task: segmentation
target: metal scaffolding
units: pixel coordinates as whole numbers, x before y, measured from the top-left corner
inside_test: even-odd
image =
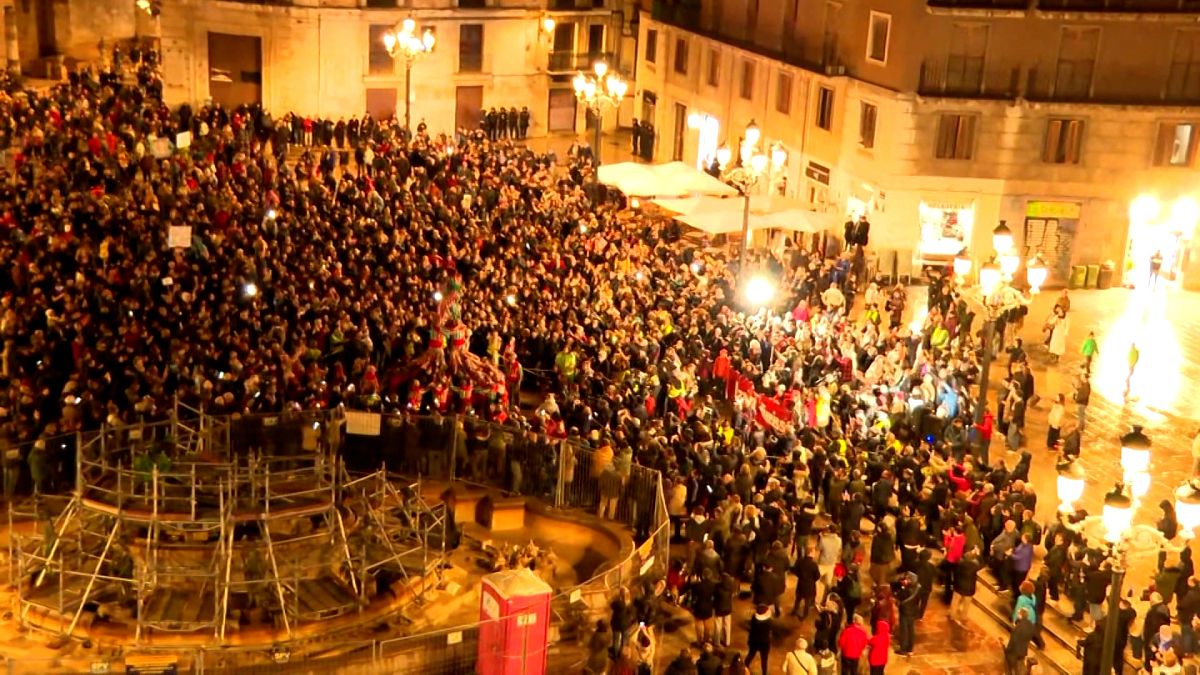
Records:
[[[9,521],[45,523],[31,532],[10,537],[10,563],[19,599],[21,623],[28,628],[85,638],[94,622],[123,625],[136,645],[156,632],[205,635],[203,644],[220,644],[242,627],[269,628],[280,644],[292,639],[299,627],[364,610],[374,598],[401,583],[417,598],[442,579],[445,555],[445,507],[424,502],[417,483],[392,484],[385,468],[352,478],[337,453],[341,417],[333,411],[296,412],[256,417],[212,417],[178,404],[170,421],[106,429],[78,438],[75,492],[67,501],[43,497],[28,512],[10,505]]]

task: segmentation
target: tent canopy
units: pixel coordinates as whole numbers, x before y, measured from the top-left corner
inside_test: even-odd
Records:
[[[738,194],[735,189],[710,175],[682,162],[673,162],[656,165],[650,165],[631,162],[601,165],[598,172],[599,181],[603,184],[617,189],[629,197],[675,197],[693,195],[730,196]]]
[[[831,214],[815,212],[806,208],[804,203],[789,197],[761,195],[752,195],[750,202],[750,230],[769,229],[782,229],[807,233],[821,232],[830,229],[834,224],[835,218]],[[713,234],[737,232],[742,229],[744,204],[743,199],[727,199],[712,197],[693,197],[678,199],[653,199],[654,204],[679,214],[676,219],[697,229]]]

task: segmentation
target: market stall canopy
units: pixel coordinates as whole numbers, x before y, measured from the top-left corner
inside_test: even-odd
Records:
[[[752,230],[767,229],[782,229],[807,233],[821,232],[830,229],[836,222],[833,214],[821,213],[807,209],[805,203],[791,198],[779,196],[756,195],[751,197],[750,212],[750,226]],[[693,197],[674,199],[663,198],[652,200],[654,204],[678,214],[676,220],[711,234],[737,232],[742,229],[743,200],[712,197]]]
[[[737,195],[736,189],[706,173],[681,162],[652,165],[628,162],[603,165],[599,168],[599,181],[603,184],[618,189],[628,197],[672,197],[692,195],[725,196]]]

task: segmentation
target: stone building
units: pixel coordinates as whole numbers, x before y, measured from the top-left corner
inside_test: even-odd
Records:
[[[1200,114],[1200,3],[1195,0],[791,0],[658,0],[643,2],[636,69],[635,116],[653,120],[660,134],[656,157],[708,163],[723,142],[736,149],[747,122],[756,121],[766,143],[780,142],[788,152],[787,166],[772,179],[772,186],[840,214],[866,214],[872,223],[872,242],[880,251],[897,250],[901,265],[944,259],[966,246],[976,259],[990,255],[990,231],[1004,219],[1027,257],[1042,254],[1058,283],[1064,281],[1071,265],[1113,261],[1126,282],[1140,284],[1155,251],[1177,282],[1200,286],[1200,268],[1190,250],[1200,198],[1196,161]]]
[[[576,103],[570,78],[600,58],[619,70],[632,71],[634,0],[245,0],[163,0],[161,16],[153,20],[131,0],[22,0],[16,19],[21,31],[21,59],[27,71],[59,58],[96,59],[100,38],[152,37],[161,40],[166,98],[171,103],[215,101],[228,105],[258,101],[279,114],[288,111],[318,116],[404,115],[405,63],[388,56],[382,35],[411,16],[422,32],[429,28],[436,36],[435,49],[412,64],[411,101],[412,124],[423,120],[435,131],[450,131],[456,126],[477,127],[480,110],[492,107],[529,107],[532,135],[583,129],[585,113]]]

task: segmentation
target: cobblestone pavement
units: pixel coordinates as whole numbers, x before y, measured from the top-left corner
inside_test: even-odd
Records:
[[[1058,364],[1052,364],[1042,344],[1041,327],[1060,292],[1048,291],[1035,298],[1021,334],[1034,367],[1039,404],[1028,412],[1025,445],[1034,455],[1030,476],[1039,498],[1037,509],[1039,521],[1051,520],[1058,503],[1054,453],[1045,450],[1046,419],[1054,395],[1061,392],[1067,396],[1067,420],[1076,418],[1076,408],[1070,400],[1074,377],[1084,369],[1080,348],[1089,331],[1094,332],[1100,349],[1092,369],[1093,394],[1088,408],[1080,461],[1086,473],[1086,488],[1079,506],[1099,515],[1104,495],[1121,477],[1119,438],[1138,423],[1152,440],[1151,485],[1134,517],[1134,523],[1153,525],[1162,514],[1156,506],[1188,478],[1191,470],[1191,443],[1200,422],[1196,419],[1200,397],[1200,294],[1165,288],[1152,292],[1111,289],[1100,291],[1071,291],[1070,327],[1066,354]],[[1144,588],[1154,556],[1148,555],[1149,560],[1135,561],[1130,573],[1130,587]],[[1130,343],[1136,343],[1141,355],[1131,380],[1128,400],[1125,393]],[[1008,357],[1002,356],[994,366],[991,381],[999,383],[1004,376]],[[998,436],[993,445],[993,459],[1004,443]]]

